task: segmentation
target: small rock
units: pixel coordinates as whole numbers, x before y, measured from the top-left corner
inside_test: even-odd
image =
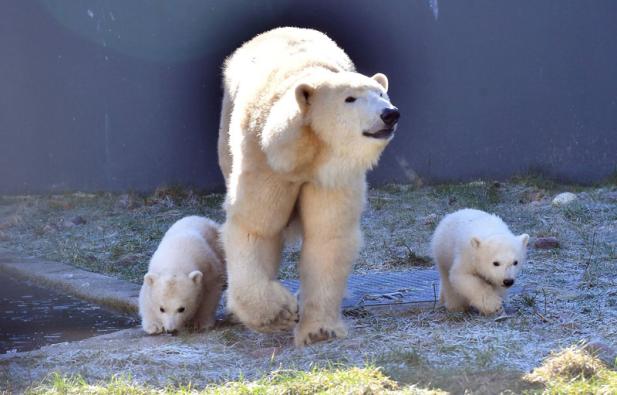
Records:
[[[65,227],[69,228],[75,226],[86,224],[86,220],[81,216],[78,215],[68,220],[64,220],[62,224]]]
[[[533,244],[534,248],[539,249],[550,249],[559,248],[560,246],[559,240],[555,237],[539,237],[534,240]]]
[[[59,230],[59,228],[56,224],[52,223],[48,223],[50,224],[46,224],[42,229],[44,233],[51,233],[55,232]]]
[[[577,195],[573,193],[569,192],[565,192],[557,195],[555,197],[552,201],[552,204],[556,206],[564,206],[570,204],[576,200],[577,200]]]
[[[615,363],[617,363],[617,350],[613,346],[608,344],[600,339],[594,339],[586,343],[584,347],[586,351],[595,356],[601,360],[605,363],[610,366],[614,366]]]

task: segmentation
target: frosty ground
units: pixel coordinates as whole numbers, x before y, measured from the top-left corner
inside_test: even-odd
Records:
[[[397,382],[458,392],[465,388],[490,393],[506,389],[518,392],[532,385],[521,376],[538,365],[548,354],[588,340],[609,350],[607,364],[617,343],[617,186],[613,182],[595,188],[559,185],[539,179],[530,178],[504,183],[481,182],[425,187],[394,185],[371,190],[363,220],[365,246],[353,272],[361,273],[432,266],[427,249],[431,234],[442,215],[463,207],[474,207],[499,214],[516,233],[528,232],[533,238],[556,237],[560,247],[547,249],[529,248],[529,261],[522,276],[523,291],[508,300],[508,314],[499,318],[447,312],[440,308],[349,312],[350,338],[294,350],[291,334],[256,334],[237,326],[224,325],[209,333],[191,335],[146,337],[137,328],[77,343],[55,345],[36,351],[0,359],[0,387],[18,389],[42,379],[51,372],[82,375],[86,380],[106,380],[116,373],[130,374],[132,381],[157,387],[169,384],[192,384],[198,388],[211,382],[241,377],[257,377],[277,369],[307,369],[317,366],[376,366]],[[222,221],[221,196],[167,188],[148,196],[136,194],[83,194],[6,197],[0,198],[0,246],[15,253],[60,261],[139,283],[147,267],[147,261],[167,227],[186,214],[200,214]],[[295,278],[298,246],[287,248],[281,277]],[[557,192],[574,191],[578,199],[564,207],[550,204]]]

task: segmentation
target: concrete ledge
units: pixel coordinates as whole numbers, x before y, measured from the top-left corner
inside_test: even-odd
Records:
[[[13,276],[29,280],[33,282],[89,301],[122,312],[136,315],[138,311],[138,298],[140,286],[130,282],[83,270],[67,264],[29,258],[21,258],[13,256],[5,250],[0,250],[0,270]]]

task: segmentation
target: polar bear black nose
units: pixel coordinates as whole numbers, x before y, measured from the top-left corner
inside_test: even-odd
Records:
[[[514,279],[505,279],[503,280],[503,284],[505,287],[509,287],[513,285],[514,283]]]
[[[395,107],[393,108],[387,108],[383,110],[380,116],[384,123],[388,126],[394,126],[398,121],[400,117],[400,113],[398,109]]]

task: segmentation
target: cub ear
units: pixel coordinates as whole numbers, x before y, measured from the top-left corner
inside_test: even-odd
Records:
[[[385,74],[380,73],[374,74],[371,78],[378,82],[384,89],[387,93],[388,89],[388,79]]]
[[[310,104],[310,101],[315,92],[315,88],[305,83],[301,83],[296,87],[295,92],[296,99],[300,108],[303,113],[307,110]]]
[[[144,277],[144,283],[149,284],[147,285],[152,286],[157,279],[158,279],[158,275],[154,273],[147,273]]]
[[[195,284],[201,284],[203,277],[203,275],[201,271],[191,271],[193,272],[189,273],[189,277],[193,282]]]
[[[527,234],[521,234],[519,237],[519,238],[521,241],[523,246],[526,247],[527,247],[529,239],[529,235]]]
[[[470,243],[473,248],[478,248],[480,247],[481,243],[480,239],[477,237],[472,237]]]

